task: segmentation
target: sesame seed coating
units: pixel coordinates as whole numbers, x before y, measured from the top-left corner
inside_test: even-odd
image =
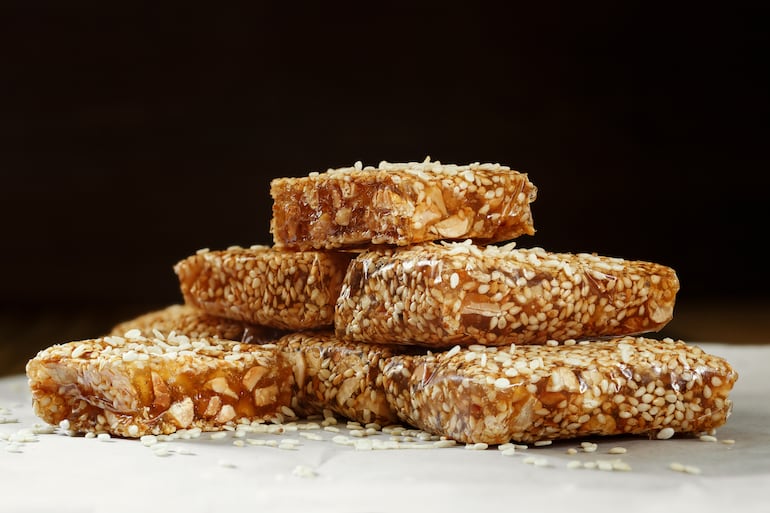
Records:
[[[143,337],[135,329],[130,338],[112,336],[53,345],[41,351],[27,363],[26,369],[36,415],[53,426],[67,420],[70,429],[81,432],[108,433],[122,437],[135,438],[150,434],[169,434],[181,429],[197,428],[206,431],[218,430],[240,419],[265,420],[283,417],[291,398],[292,371],[272,347],[211,339],[191,339],[183,335]]]
[[[110,330],[109,335],[124,336],[129,330],[138,330],[144,336],[150,338],[155,336],[155,332],[185,335],[190,338],[214,338],[251,343],[263,343],[273,341],[280,337],[285,332],[274,328],[256,325],[207,314],[190,305],[182,304],[174,304],[161,309],[152,311],[124,321],[116,325]]]
[[[382,425],[398,423],[398,416],[390,407],[385,397],[380,368],[382,362],[395,353],[396,349],[382,345],[348,342],[336,339],[331,331],[313,332],[299,332],[287,335],[278,340],[276,344],[294,371],[294,391],[292,399],[292,409],[300,416],[320,414],[327,409],[343,417],[365,424],[375,422]]]
[[[383,368],[383,381],[388,399],[403,421],[426,431],[467,443],[531,442],[599,435],[646,435],[652,438],[662,430],[690,434],[707,432],[724,424],[731,412],[732,402],[728,397],[738,375],[724,359],[708,354],[698,347],[670,339],[657,340],[641,337],[620,337],[566,346],[527,345],[504,347],[473,346],[442,352],[417,355],[395,355],[387,359]]]
[[[273,179],[270,185],[273,206],[270,228],[275,246],[302,250],[365,246],[371,244],[390,244],[400,246],[432,240],[452,240],[470,238],[480,241],[497,242],[535,233],[530,205],[536,198],[538,189],[530,182],[527,175],[499,164],[447,165],[427,160],[423,162],[394,163],[382,162],[376,167],[357,164],[352,167],[333,169],[303,177]]]
[[[551,253],[540,248],[520,249],[513,245],[481,247],[466,241],[418,244],[404,248],[374,247],[360,253],[350,264],[336,305],[335,330],[339,337],[357,341],[393,344],[415,344],[438,348],[475,344],[494,346],[512,344],[545,344],[551,341],[641,334],[659,330],[672,319],[679,281],[673,268],[651,262],[636,261],[584,253]]]
[[[247,248],[234,247],[217,251],[200,251],[178,262],[174,267],[185,303],[212,315],[263,326],[287,330],[296,330],[329,327],[333,325],[334,309],[348,262],[354,256],[350,253],[317,251],[297,252],[262,246]]]

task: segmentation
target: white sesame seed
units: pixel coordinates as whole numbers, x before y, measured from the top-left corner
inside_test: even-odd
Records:
[[[700,441],[709,442],[716,442],[718,441],[716,437],[711,435],[701,435],[699,438]]]
[[[153,453],[155,456],[162,457],[170,456],[173,452],[169,451],[167,447],[164,446],[162,447],[153,448]]]
[[[612,462],[605,460],[598,460],[597,463],[597,468],[600,470],[605,471],[609,471],[613,470],[613,467]]]
[[[124,337],[124,338],[129,339],[138,339],[143,336],[141,330],[135,328],[129,330],[125,332]]]
[[[292,475],[303,478],[312,478],[317,476],[318,474],[313,468],[306,465],[297,465],[292,471]]]
[[[510,381],[505,377],[500,377],[495,380],[494,383],[495,388],[504,389],[509,388],[511,385]]]
[[[661,440],[666,439],[670,439],[675,434],[675,430],[670,427],[666,427],[662,429],[657,433],[656,438]]]

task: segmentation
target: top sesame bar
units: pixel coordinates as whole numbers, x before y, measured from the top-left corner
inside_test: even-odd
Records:
[[[472,239],[479,243],[499,242],[535,233],[530,207],[537,195],[537,189],[529,180],[527,175],[500,164],[474,163],[467,165],[442,164],[427,159],[423,162],[396,163],[382,162],[376,167],[363,167],[359,161],[352,167],[333,169],[299,178],[277,178],[272,181],[270,190],[273,206],[270,228],[275,246],[300,250],[362,247],[371,244],[387,244],[401,246],[427,241]]]

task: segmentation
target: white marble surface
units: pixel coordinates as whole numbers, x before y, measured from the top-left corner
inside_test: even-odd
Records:
[[[703,349],[726,358],[740,374],[732,395],[735,409],[727,424],[716,432],[717,441],[682,438],[653,440],[625,437],[590,440],[598,444],[595,452],[583,452],[578,440],[518,450],[507,456],[496,447],[471,451],[463,445],[436,449],[421,449],[431,442],[406,442],[398,449],[370,449],[336,443],[334,437],[344,436],[359,443],[384,444],[390,440],[388,433],[356,438],[341,424],[338,432],[319,430],[288,431],[282,434],[247,433],[241,438],[229,432],[223,439],[211,439],[210,434],[187,440],[177,439],[149,447],[138,440],[104,440],[69,436],[56,429],[43,429],[33,413],[25,375],[0,378],[0,512],[121,512],[150,511],[221,512],[231,508],[256,511],[341,512],[469,512],[480,508],[507,511],[584,511],[617,513],[663,511],[723,512],[738,508],[741,512],[770,511],[770,346],[736,346],[702,342]],[[570,462],[593,462],[619,460],[631,468],[627,471],[572,468]],[[671,470],[672,462],[690,467],[696,474]],[[289,449],[266,445],[294,440],[299,444]],[[626,454],[609,454],[612,447],[626,448]]]

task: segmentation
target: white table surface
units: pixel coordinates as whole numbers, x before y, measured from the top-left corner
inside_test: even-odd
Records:
[[[124,512],[146,511],[223,512],[227,510],[322,512],[435,512],[504,511],[681,512],[770,511],[770,346],[737,346],[701,342],[703,349],[727,359],[740,374],[733,391],[734,411],[726,424],[716,432],[717,442],[688,438],[653,440],[628,437],[592,439],[598,446],[596,452],[583,452],[579,440],[559,442],[549,446],[520,449],[507,456],[496,447],[473,451],[460,444],[450,448],[420,449],[431,442],[404,442],[408,448],[366,450],[332,441],[339,436],[361,443],[384,444],[390,435],[380,433],[364,438],[352,436],[343,423],[339,431],[311,430],[288,431],[282,434],[247,433],[242,438],[228,432],[221,440],[204,433],[196,439],[166,441],[152,447],[136,440],[72,437],[57,429],[45,429],[33,413],[25,375],[0,378],[0,512]],[[588,462],[620,460],[631,468],[625,471],[569,467],[569,461]],[[265,444],[299,441],[293,450]],[[700,473],[673,471],[670,464],[678,463]],[[608,454],[612,447],[626,448],[626,454]],[[567,454],[570,448],[578,449],[577,454]]]

